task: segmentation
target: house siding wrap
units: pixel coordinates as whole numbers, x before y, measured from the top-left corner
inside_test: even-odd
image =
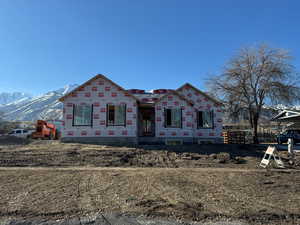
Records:
[[[163,142],[167,139],[181,139],[187,142],[198,142],[199,139],[210,140],[217,142],[222,142],[222,129],[223,117],[222,106],[216,101],[187,83],[177,90],[170,90],[160,95],[160,98],[155,97],[155,100],[150,104],[143,103],[142,100],[133,95],[102,75],[98,75],[66,95],[59,100],[63,102],[63,118],[62,141],[112,143],[138,143],[140,137],[140,132],[139,111],[139,107],[147,105],[154,108],[155,135],[150,138]],[[125,110],[125,124],[121,126],[114,126],[108,125],[107,116],[107,104],[118,105],[126,105]],[[74,126],[74,106],[79,105],[92,105],[91,125],[83,126]],[[177,109],[181,110],[181,123],[180,127],[166,127],[165,114],[166,109]],[[213,127],[209,128],[198,128],[197,123],[197,111],[213,111]]]
[[[62,132],[62,138],[68,138],[73,140],[77,138],[86,137],[93,137],[93,139],[97,138],[101,139],[101,137],[118,137],[127,139],[130,137],[136,137],[137,129],[136,117],[137,111],[137,107],[136,100],[127,95],[115,85],[104,79],[100,78],[92,81],[69,96],[64,100],[63,113],[63,119],[66,123]],[[107,125],[107,104],[126,104],[126,122],[124,126],[111,126]],[[92,116],[92,126],[73,126],[73,108],[75,104],[78,105],[93,105]]]

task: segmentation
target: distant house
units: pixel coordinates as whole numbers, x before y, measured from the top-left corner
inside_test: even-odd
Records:
[[[300,110],[282,110],[279,114],[272,118],[272,121],[275,121],[280,122],[286,124],[285,129],[291,129],[295,128],[300,129]]]
[[[221,104],[213,98],[189,84],[185,84],[176,90],[162,89],[158,89],[151,92],[145,92],[144,90],[136,89],[126,90],[107,78],[103,75],[97,75],[61,98],[60,101],[63,102],[63,120],[62,141],[71,142],[125,143],[163,143],[170,142],[197,143],[209,141],[217,143],[223,141],[222,134],[222,120],[223,114]]]

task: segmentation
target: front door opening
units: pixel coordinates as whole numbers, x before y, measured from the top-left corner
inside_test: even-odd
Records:
[[[155,109],[152,107],[142,107],[140,108],[139,109],[139,122],[138,120],[139,128],[139,136],[142,137],[147,137],[147,136],[151,137],[155,136]]]

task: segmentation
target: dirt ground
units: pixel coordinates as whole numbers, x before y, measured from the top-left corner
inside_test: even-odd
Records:
[[[13,145],[1,144],[0,140],[0,167],[7,167],[17,166],[44,167],[92,166],[101,167],[147,167],[190,168],[211,167],[234,168],[257,168],[267,146],[235,145],[200,145],[168,146],[150,146],[128,147],[107,146],[84,144],[61,143],[58,141],[35,141],[29,144],[21,145]],[[281,155],[284,161],[288,161],[286,151],[282,151]],[[295,167],[300,169],[300,164]]]
[[[300,172],[264,171],[251,171],[245,169],[167,168],[101,168],[78,170],[74,167],[62,170],[49,168],[39,169],[28,169],[24,168],[5,170],[0,170],[0,218],[14,217],[29,218],[41,217],[51,219],[63,218],[99,212],[119,212],[125,214],[141,214],[151,217],[159,217],[198,221],[210,221],[223,219],[244,220],[253,224],[300,224]]]
[[[29,144],[18,145],[0,144],[0,219],[11,218],[31,218],[56,219],[100,213],[114,212],[132,215],[142,215],[155,218],[159,217],[180,220],[205,222],[209,221],[230,220],[240,220],[252,224],[300,224],[300,173],[298,169],[280,170],[268,170],[257,168],[266,146],[234,145],[172,146],[141,146],[137,148],[80,144],[63,144],[57,141],[36,141]],[[286,157],[286,152],[281,152],[282,157]]]

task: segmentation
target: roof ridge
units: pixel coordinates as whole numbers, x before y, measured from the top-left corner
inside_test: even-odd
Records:
[[[203,95],[209,99],[213,102],[219,105],[222,105],[222,103],[217,100],[206,93],[195,87],[191,84],[187,82],[186,83],[182,85],[182,86],[177,89],[176,90],[176,91],[180,91],[182,89],[186,86],[190,86],[193,89],[199,93]]]
[[[104,75],[102,74],[98,74],[96,75],[87,81],[80,85],[76,88],[71,91],[60,98],[59,97],[59,101],[63,102],[66,98],[70,96],[75,92],[79,90],[87,85],[91,82],[97,79],[101,78],[109,82],[119,88],[120,90],[129,95],[129,97],[131,97],[138,101],[138,99],[122,87],[111,80]]]
[[[170,94],[174,94],[176,95],[187,102],[191,105],[193,106],[195,104],[184,96],[180,94],[177,90],[168,89],[166,89],[171,91],[172,92],[168,92],[164,94],[159,99],[154,102],[155,103],[159,102],[160,101],[165,97]]]

